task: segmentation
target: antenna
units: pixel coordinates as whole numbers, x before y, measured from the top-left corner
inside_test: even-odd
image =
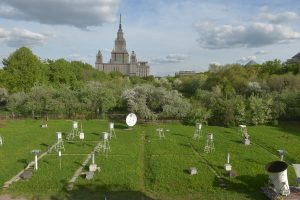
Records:
[[[129,127],[133,127],[137,122],[137,116],[133,113],[131,113],[127,115],[126,119],[126,123]]]

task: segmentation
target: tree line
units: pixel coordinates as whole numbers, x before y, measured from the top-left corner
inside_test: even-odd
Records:
[[[270,61],[260,64],[245,66],[238,64],[228,64],[223,66],[211,65],[208,71],[189,76],[177,77],[156,77],[152,76],[145,78],[124,76],[118,72],[106,73],[94,69],[91,65],[78,61],[67,61],[63,59],[53,60],[41,60],[26,47],[18,49],[7,58],[2,61],[3,67],[0,71],[0,104],[2,112],[6,112],[13,116],[39,116],[43,117],[47,116],[66,117],[70,118],[79,116],[87,118],[97,116],[105,117],[109,114],[135,112],[140,119],[148,120],[171,119],[181,120],[186,123],[192,124],[198,122],[226,126],[235,126],[239,124],[277,124],[279,120],[300,120],[300,77],[298,71],[300,65],[282,63],[278,60]]]

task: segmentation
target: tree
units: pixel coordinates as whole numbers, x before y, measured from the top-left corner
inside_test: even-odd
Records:
[[[11,54],[8,58],[3,61],[4,66],[3,68],[4,72],[0,78],[2,79],[0,82],[4,83],[5,87],[12,93],[20,91],[28,92],[36,83],[46,83],[46,78],[45,74],[46,70],[45,65],[42,64],[38,57],[33,54],[31,50],[25,47],[21,47]]]
[[[32,117],[35,118],[35,114],[39,113],[40,114],[44,116],[46,115],[48,117],[49,112],[53,112],[57,111],[57,107],[58,103],[54,97],[55,93],[55,91],[52,87],[36,85],[37,86],[32,87],[30,93],[28,93],[27,103],[23,106],[26,108],[32,113]]]
[[[9,95],[8,94],[8,90],[7,92],[6,88],[0,88],[0,105],[5,105],[7,103]]]
[[[272,118],[271,114],[272,112],[271,107],[273,103],[273,99],[271,97],[267,96],[263,98],[253,95],[251,95],[249,99],[248,113],[249,117],[250,123],[255,125],[268,123]]]
[[[106,113],[117,105],[117,101],[113,93],[113,90],[98,82],[89,82],[83,87],[81,92],[80,95],[80,99],[82,103],[84,103],[86,110],[88,110],[92,112],[97,114],[98,111],[102,113],[104,117]]]
[[[82,111],[82,106],[79,101],[76,91],[71,90],[69,86],[65,85],[61,85],[61,87],[60,88],[56,90],[55,97],[56,98],[58,103],[57,107],[61,114],[67,114],[67,115],[70,119],[73,115],[74,116],[81,111]]]
[[[27,95],[23,92],[17,92],[19,93],[15,93],[9,96],[7,107],[8,110],[11,111],[12,117],[15,117],[16,114],[23,114],[25,113],[24,106],[22,106],[26,103],[27,97]]]

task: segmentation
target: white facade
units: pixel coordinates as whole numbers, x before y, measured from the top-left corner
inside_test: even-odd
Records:
[[[95,65],[96,69],[106,72],[118,71],[125,75],[134,76],[145,77],[149,76],[149,68],[150,68],[147,62],[138,62],[134,51],[132,51],[130,58],[129,60],[129,55],[126,48],[126,41],[124,38],[122,28],[121,20],[121,16],[120,15],[120,20],[119,29],[117,33],[117,38],[115,39],[115,43],[114,48],[111,53],[111,57],[109,63],[103,63],[103,57],[100,50],[98,52],[96,56],[96,60]]]

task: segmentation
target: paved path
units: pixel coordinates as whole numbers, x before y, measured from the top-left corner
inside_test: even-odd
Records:
[[[24,171],[29,169],[33,167],[34,167],[35,163],[34,161],[31,161],[27,166],[26,168],[22,170],[16,175],[8,181],[5,182],[3,186],[3,188],[9,188],[11,184],[20,180],[20,176]],[[49,153],[49,152],[53,150],[53,149],[56,145],[58,143],[56,143],[52,146],[51,146],[49,150],[41,154],[38,158],[38,160],[39,160]]]
[[[92,157],[92,153],[93,155],[96,151],[96,147],[102,142],[99,142],[95,147],[93,151],[89,154],[88,155],[84,162],[81,165],[75,172],[72,178],[69,180],[67,190],[70,191],[73,189],[74,185],[74,184],[79,176],[82,174],[83,169],[88,163]]]

